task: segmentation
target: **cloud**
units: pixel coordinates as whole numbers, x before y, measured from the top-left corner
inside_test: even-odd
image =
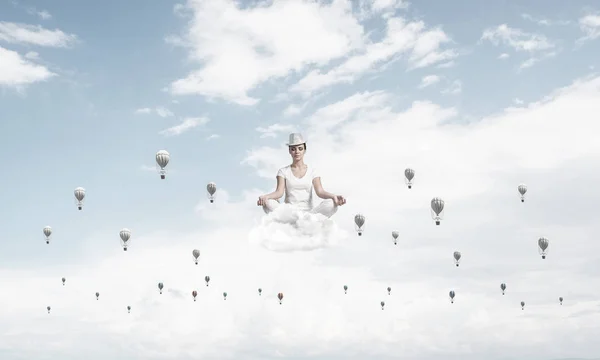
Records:
[[[0,41],[11,43],[18,43],[49,47],[69,47],[78,41],[76,35],[72,34],[67,34],[58,29],[54,30],[48,30],[38,25],[37,26],[19,23],[7,22],[2,21],[0,24]]]
[[[41,19],[46,20],[52,18],[52,16],[48,11],[44,10],[37,12],[37,14]]]
[[[308,103],[305,103],[301,105],[295,104],[291,104],[286,107],[283,112],[284,117],[289,117],[293,116],[298,115],[302,112]]]
[[[338,244],[341,239],[346,238],[348,234],[339,230],[334,221],[319,214],[313,214],[295,210],[283,202],[276,210],[261,219],[261,223],[251,230],[249,234],[249,243],[259,245],[271,251],[281,252],[300,251],[310,251],[318,249],[329,248]]]
[[[507,53],[503,53],[499,55],[498,58],[499,59],[503,60],[508,58],[511,56]]]
[[[205,117],[197,117],[193,118],[185,118],[182,123],[172,127],[166,129],[159,132],[160,135],[169,136],[174,136],[179,135],[192,129],[199,126],[204,125],[208,123],[209,119]]]
[[[220,135],[219,134],[212,134],[208,136],[207,139],[208,140],[210,140],[208,141],[216,139],[220,138]]]
[[[419,87],[421,89],[437,83],[442,79],[438,76],[436,75],[427,75],[422,78]]]
[[[341,64],[326,72],[316,69],[311,71],[297,83],[290,88],[291,92],[298,93],[305,97],[320,89],[341,83],[351,83],[368,72],[375,71],[390,62],[396,60],[403,54],[407,54],[409,67],[411,69],[421,68],[449,60],[457,56],[457,52],[451,49],[445,50],[440,49],[444,43],[450,42],[448,35],[439,28],[425,30],[425,25],[422,21],[408,22],[401,18],[389,18],[387,22],[386,34],[381,41],[368,43],[362,52],[350,57]]]
[[[17,52],[0,47],[0,86],[4,86],[18,88],[37,82],[44,81],[56,75],[42,65],[35,64],[27,60],[17,53]]]
[[[562,25],[568,25],[572,22],[565,20],[550,20],[545,18],[541,18],[535,17],[529,14],[524,13],[520,16],[524,19],[535,23],[539,25],[549,26]]]
[[[442,89],[442,94],[446,94],[455,95],[460,94],[462,91],[462,82],[459,80],[454,80],[450,85],[449,87],[443,90]]]
[[[168,109],[164,107],[157,107],[153,109],[151,108],[145,107],[147,108],[140,108],[135,110],[135,114],[150,114],[154,113],[159,116],[164,118],[166,117],[170,117],[174,116],[173,112]]]
[[[257,127],[256,130],[261,134],[261,138],[273,137],[277,137],[278,134],[283,133],[289,133],[296,132],[297,128],[295,125],[287,124],[273,124],[266,127]]]
[[[30,60],[39,60],[39,53],[32,51],[30,51],[26,53],[24,57]]]
[[[250,243],[250,231],[263,221],[264,212],[255,204],[257,196],[273,189],[277,169],[290,161],[284,145],[252,147],[243,163],[265,180],[264,189],[249,189],[231,196],[221,187],[214,205],[202,195],[192,226],[157,203],[162,231],[156,233],[151,219],[132,228],[132,240],[127,254],[118,247],[117,228],[92,227],[89,234],[76,234],[85,252],[66,261],[58,256],[44,267],[0,269],[3,292],[17,296],[0,296],[0,334],[5,358],[42,358],[59,355],[63,358],[134,358],[153,359],[232,358],[393,359],[399,354],[416,359],[487,359],[526,358],[536,360],[573,357],[589,358],[600,353],[599,303],[597,293],[599,250],[596,205],[600,200],[599,142],[600,78],[592,76],[555,91],[542,100],[465,123],[456,109],[421,100],[399,109],[397,97],[384,91],[362,92],[319,109],[298,125],[309,142],[307,162],[320,168],[324,189],[345,195],[349,201],[331,218],[347,235],[332,248],[310,251],[274,252]],[[434,195],[446,199],[446,217],[439,227],[429,218],[429,202]],[[550,239],[551,254],[542,261],[536,250],[536,239],[543,234]],[[352,219],[358,211],[368,218],[363,236],[355,235]],[[409,191],[401,181],[406,166],[416,169],[415,185]],[[526,203],[520,203],[516,187],[522,181],[529,185]],[[452,265],[452,252],[462,251],[461,267]],[[200,264],[194,265],[191,250],[201,250]],[[393,246],[391,230],[400,230],[398,245]],[[448,301],[448,291],[456,290],[454,305]],[[507,282],[506,296],[502,296],[498,285]],[[158,293],[157,282],[165,284],[162,296]],[[206,274],[212,278],[209,287],[202,281]],[[191,291],[198,290],[198,301],[193,301]],[[67,286],[60,285],[60,277],[67,276]],[[558,295],[566,298],[563,306],[558,305]],[[275,295],[285,294],[281,306]],[[94,292],[101,292],[101,300],[95,301]],[[52,305],[52,314],[46,314],[45,306]],[[46,256],[59,249],[46,248]]]
[[[545,36],[540,34],[528,33],[518,29],[508,27],[505,23],[494,28],[487,28],[483,33],[479,42],[486,40],[497,46],[501,43],[512,48],[518,52],[528,52],[532,57],[521,64],[520,69],[529,67],[543,59],[555,56],[557,52],[556,45]],[[539,56],[533,55],[538,53],[543,54]],[[501,55],[501,58],[506,58]]]
[[[523,105],[524,103],[524,101],[518,98],[516,98],[512,101],[517,105]]]
[[[600,37],[600,15],[589,14],[579,19],[579,26],[581,30],[585,35],[576,41],[578,44],[582,44],[587,41],[596,39],[596,38]]]
[[[193,71],[184,78],[174,81],[169,88],[174,95],[197,94],[212,98],[222,98],[241,105],[254,105],[260,100],[249,96],[248,92],[269,79],[284,77],[292,73],[301,71],[310,65],[325,65],[333,59],[340,58],[361,45],[363,41],[363,28],[353,16],[351,3],[347,1],[334,1],[328,4],[295,0],[240,8],[232,1],[203,1],[191,0],[178,10],[187,12],[191,17],[186,33],[180,38],[169,37],[170,41],[188,47],[190,59],[202,64],[201,68]],[[242,63],[236,60],[244,58]]]

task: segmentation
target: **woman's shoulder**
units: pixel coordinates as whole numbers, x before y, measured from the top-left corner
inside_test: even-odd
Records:
[[[291,168],[291,165],[287,165],[279,169],[277,173],[277,176],[281,176],[285,178],[286,176],[286,174],[288,174]]]

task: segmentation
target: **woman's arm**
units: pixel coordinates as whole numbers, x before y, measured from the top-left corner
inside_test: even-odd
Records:
[[[285,184],[285,179],[281,176],[277,176],[277,186],[275,191],[271,193],[265,195],[263,196],[267,199],[277,199],[281,198],[284,194]]]
[[[324,190],[321,181],[321,177],[317,177],[313,179],[312,184],[313,182],[313,187],[317,196],[322,199],[335,199],[336,195],[328,192]]]

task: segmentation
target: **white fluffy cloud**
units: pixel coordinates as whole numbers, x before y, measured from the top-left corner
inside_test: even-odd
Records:
[[[150,114],[154,113],[159,116],[164,118],[165,117],[170,117],[175,116],[173,112],[167,108],[159,106],[160,107],[150,108],[146,107],[144,108],[140,108],[135,110],[135,114]]]
[[[420,83],[419,88],[424,88],[432,85],[437,83],[441,80],[440,76],[436,75],[427,75],[422,78]]]
[[[456,50],[442,48],[451,38],[440,28],[427,29],[423,21],[409,21],[401,17],[392,17],[393,11],[406,7],[406,2],[386,0],[359,4],[359,12],[354,11],[352,2],[345,0],[336,0],[328,4],[301,0],[266,3],[241,9],[232,1],[203,1],[189,0],[186,5],[177,7],[177,13],[188,11],[193,15],[185,35],[181,38],[169,37],[172,43],[187,46],[190,50],[190,58],[202,64],[201,68],[172,83],[170,89],[173,94],[199,94],[211,98],[222,98],[244,105],[254,105],[260,100],[247,94],[270,79],[302,74],[308,69],[312,69],[290,88],[291,92],[308,96],[321,89],[340,83],[348,83],[405,55],[410,68],[419,68],[446,62],[457,56]],[[378,15],[386,19],[386,36],[380,41],[372,41],[366,34],[365,27],[360,22],[365,11],[371,16]],[[337,59],[344,59],[341,64],[327,70],[322,68]]]
[[[26,59],[16,52],[0,47],[0,86],[13,87],[19,88],[35,82],[44,81],[56,75],[44,66],[36,64]],[[30,52],[28,58],[35,58]]]
[[[593,40],[600,37],[600,15],[590,14],[579,19],[579,25],[581,30],[585,35],[577,41],[578,43],[582,43],[589,40]]]
[[[73,34],[67,34],[60,30],[59,29],[51,30],[46,29],[41,26],[37,26],[25,24],[1,21],[0,24],[0,41],[11,43],[22,43],[40,46],[51,47],[69,47],[77,41],[77,36]]]

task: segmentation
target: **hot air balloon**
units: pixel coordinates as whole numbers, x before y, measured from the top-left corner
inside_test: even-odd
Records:
[[[262,293],[262,289],[260,288],[258,288],[258,293],[260,297]]]
[[[193,256],[195,261],[195,264],[198,265],[198,259],[200,255],[200,251],[198,249],[194,249],[192,253]]]
[[[97,299],[98,301],[99,299],[99,294],[100,296],[99,292],[96,292],[95,295]]]
[[[451,300],[451,302],[452,304],[455,296],[455,293],[452,289],[449,293],[449,296]]]
[[[444,213],[444,209],[445,201],[440,198],[436,197],[431,200],[431,213],[432,217],[435,221],[436,225],[440,225],[440,221],[443,219]]]
[[[82,210],[82,208],[86,192],[84,188],[80,187],[78,187],[74,190],[74,194],[76,201],[77,199],[77,204],[78,210]]]
[[[362,236],[362,234],[364,227],[365,221],[365,217],[361,214],[356,214],[354,218],[355,226],[355,228],[359,236]]]
[[[46,243],[49,244],[51,238],[52,232],[52,230],[50,226],[47,226],[43,228],[43,233],[45,236]]]
[[[399,232],[397,231],[392,231],[392,235],[393,239],[395,245],[397,245],[397,239],[399,236]]]
[[[520,195],[521,199],[521,202],[524,202],[525,200],[525,194],[527,191],[527,186],[525,184],[522,184],[518,185],[518,191]]]
[[[205,280],[207,288],[209,285],[210,278],[209,276],[205,276]]]
[[[545,259],[548,252],[549,241],[548,239],[544,237],[540,237],[538,240],[538,250],[540,254],[541,256],[542,254],[542,259]]]
[[[349,286],[345,285],[343,287],[345,294],[347,294],[348,287]]]
[[[51,307],[49,306],[47,306],[48,315],[49,314],[50,314]]]
[[[411,189],[413,184],[412,180],[413,180],[415,173],[414,169],[408,168],[404,170],[405,178],[405,182],[407,185],[409,190],[410,189]]]
[[[279,292],[281,293],[278,293],[277,297],[278,297],[280,305],[282,304],[282,300],[284,295],[282,294],[284,293]]]
[[[391,295],[391,287],[387,287],[388,296],[389,295]]]
[[[521,301],[521,306],[523,311],[524,310],[525,302],[523,301]]]
[[[459,266],[459,264],[461,257],[461,253],[459,251],[455,251],[453,255],[454,259],[454,261],[457,267]]]
[[[157,152],[155,157],[158,168],[159,169],[157,169],[160,175],[161,179],[165,179],[166,177],[166,172],[165,168],[168,164],[170,160],[170,154],[165,150],[161,150]]]
[[[217,188],[215,183],[213,182],[209,182],[206,187],[210,203],[213,203],[216,197],[215,193],[216,193]]]
[[[503,282],[500,286],[500,287],[502,291],[502,295],[506,294],[505,293],[506,288],[506,284],[504,283]]]
[[[197,293],[197,292],[198,291],[194,290],[193,289],[192,294],[194,301],[196,301]]]
[[[62,283],[64,287],[66,280],[66,279],[64,276],[62,279]]]
[[[559,297],[560,306],[561,304],[562,306],[563,301],[563,297]]]
[[[226,301],[227,293],[228,292],[223,292],[224,301],[225,299]]]
[[[381,308],[383,310],[384,310],[385,302],[383,301],[380,302]]]
[[[127,306],[127,310],[129,314],[130,313],[131,307],[132,306]]]
[[[129,241],[131,236],[131,232],[129,229],[125,228],[124,228],[122,229],[121,229],[119,234],[120,236],[121,243],[124,251],[127,251],[128,241]]]
[[[159,293],[162,294],[162,291],[163,287],[164,287],[162,282],[159,282],[158,285]]]

